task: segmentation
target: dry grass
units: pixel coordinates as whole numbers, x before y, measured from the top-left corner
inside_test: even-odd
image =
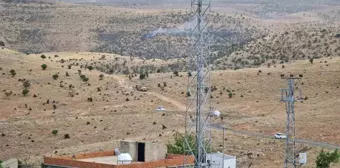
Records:
[[[144,80],[140,80],[136,77],[130,80],[127,76],[111,75],[105,74],[103,81],[98,79],[99,72],[95,70],[82,70],[82,73],[89,77],[89,82],[84,82],[79,78],[77,65],[68,70],[66,61],[63,65],[59,62],[62,58],[66,60],[83,58],[83,63],[97,61],[101,58],[102,53],[45,53],[48,59],[42,60],[39,55],[31,55],[27,56],[4,48],[0,53],[2,71],[1,80],[1,90],[12,91],[12,95],[7,97],[3,94],[1,104],[1,131],[5,136],[1,137],[2,149],[6,155],[1,155],[2,160],[12,157],[26,158],[30,162],[39,160],[42,154],[67,154],[79,152],[106,150],[119,139],[156,140],[162,142],[169,142],[175,131],[183,132],[183,120],[186,98],[184,93],[187,79],[187,73],[180,73],[182,77],[169,73],[151,74]],[[340,82],[337,71],[340,71],[340,58],[326,58],[314,61],[313,66],[307,61],[298,61],[291,64],[285,64],[284,70],[280,67],[249,69],[234,71],[212,71],[212,84],[218,88],[213,93],[212,105],[224,115],[224,120],[217,119],[213,121],[237,129],[260,132],[270,134],[277,132],[284,132],[285,118],[284,105],[279,102],[280,88],[286,88],[286,81],[280,79],[280,73],[304,74],[304,78],[297,84],[303,91],[303,95],[309,98],[302,103],[298,103],[296,108],[297,136],[299,138],[331,143],[339,144],[339,127],[337,114],[338,104],[337,96],[339,91]],[[272,140],[259,139],[235,135],[228,133],[227,152],[238,157],[240,165],[246,165],[253,161],[253,167],[270,167],[272,163],[279,166],[282,162],[282,154],[274,151],[278,149],[282,152],[283,144]],[[23,77],[31,82],[29,94],[25,97],[21,95],[22,83],[17,80]],[[134,91],[133,86],[142,83],[151,88],[147,93]],[[155,108],[160,105],[165,106],[167,110],[175,112],[168,113],[164,116],[160,113],[154,112]],[[215,148],[220,150],[221,132],[215,132],[214,141]],[[314,155],[319,149],[312,148],[310,152],[310,162],[312,165]],[[245,156],[245,152],[252,152],[259,159],[252,159]],[[14,69],[17,73],[16,77],[10,77],[9,69]],[[167,82],[167,87],[162,91],[157,85]],[[53,80],[51,75],[59,72],[59,80]],[[106,61],[114,60],[115,55],[107,55]],[[227,89],[234,93],[233,98],[228,98]],[[44,63],[48,66],[44,72],[39,65]],[[51,135],[54,129],[59,131],[57,136]],[[70,134],[71,139],[64,139],[64,134]],[[92,97],[94,102],[88,102],[87,97]],[[70,83],[75,87],[71,89],[67,88]],[[56,104],[58,108],[54,110],[52,104]],[[67,70],[71,76],[64,76]],[[74,97],[69,97],[70,93],[74,93]],[[48,98],[51,104],[45,104]],[[162,129],[163,123],[168,128]],[[60,87],[61,80],[64,87]],[[102,88],[99,93],[97,87]],[[242,139],[242,145],[238,144]],[[54,55],[60,56],[55,59]],[[257,75],[259,70],[263,71]]]

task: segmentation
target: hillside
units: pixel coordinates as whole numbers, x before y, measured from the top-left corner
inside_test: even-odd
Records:
[[[70,154],[78,152],[105,150],[116,144],[116,140],[125,139],[131,139],[169,142],[176,131],[183,132],[186,101],[185,91],[187,73],[180,73],[178,77],[172,73],[150,73],[146,79],[140,80],[138,75],[134,77],[104,74],[103,81],[99,76],[100,72],[95,69],[91,70],[86,70],[92,63],[119,62],[130,58],[101,53],[73,53],[69,52],[53,53],[42,53],[47,57],[43,60],[40,55],[27,55],[7,49],[0,50],[1,83],[3,94],[0,106],[2,110],[0,126],[2,147],[3,151],[0,158],[5,159],[12,157],[18,157],[30,163],[37,163],[41,158],[41,154]],[[246,69],[234,71],[229,70],[212,72],[212,83],[217,89],[212,94],[211,102],[214,108],[221,111],[224,120],[214,118],[214,122],[234,129],[258,132],[270,135],[276,132],[283,132],[285,128],[285,115],[284,104],[280,102],[280,88],[286,88],[286,81],[279,78],[281,74],[303,74],[304,78],[299,81],[297,86],[301,89],[306,100],[302,103],[296,103],[297,138],[339,144],[339,128],[337,110],[339,106],[337,97],[339,93],[340,81],[339,73],[340,69],[340,58],[335,58],[315,59],[313,65],[307,61],[299,61],[289,64],[283,64],[285,68],[279,67]],[[240,159],[238,165],[249,165],[252,161],[254,167],[270,167],[270,163],[281,165],[282,154],[271,150],[274,143],[276,148],[283,149],[283,142],[249,137],[231,133],[227,133],[227,153],[235,155]],[[310,159],[308,164],[313,165],[313,158],[320,149],[299,145],[298,149],[307,149]],[[214,145],[216,150],[221,150],[221,131],[214,131]],[[139,92],[134,89],[134,85],[142,83],[151,89],[146,92]],[[29,92],[26,96],[22,96],[23,84],[23,79],[30,81]],[[161,113],[155,112],[156,107],[163,105],[169,112]],[[86,82],[82,81],[78,70],[90,80]],[[157,85],[165,82],[167,86],[162,89]],[[16,75],[12,78],[10,70],[15,69]],[[157,65],[168,63],[156,59]],[[51,75],[60,73],[56,81]],[[41,64],[47,64],[46,70],[42,70]],[[228,90],[234,94],[231,99],[228,95]],[[58,130],[57,136],[52,134],[52,130]],[[254,153],[252,158],[247,157],[249,152]],[[69,134],[70,138],[65,140],[65,134]],[[151,59],[147,64],[153,64]],[[135,58],[136,62],[143,61]],[[238,144],[242,140],[242,147]],[[68,64],[72,64],[70,70]]]

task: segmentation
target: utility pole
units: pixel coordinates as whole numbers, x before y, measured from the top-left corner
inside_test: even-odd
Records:
[[[284,168],[296,168],[297,164],[296,160],[295,141],[295,117],[294,104],[297,100],[301,99],[301,91],[297,99],[295,96],[295,85],[294,80],[298,79],[302,79],[300,78],[292,76],[294,75],[289,75],[291,76],[286,78],[282,77],[282,79],[286,79],[288,82],[288,89],[282,89],[281,92],[281,101],[285,102],[286,104],[287,121],[286,126],[286,147],[284,164]]]
[[[191,76],[193,77],[188,77],[188,91],[192,87],[195,93],[190,95],[186,110],[186,123],[184,148],[188,156],[184,161],[184,165],[189,164],[189,157],[194,157],[194,162],[195,168],[207,168],[211,166],[207,158],[207,154],[211,148],[211,143],[209,119],[210,112],[208,100],[210,99],[210,87],[209,48],[206,41],[207,39],[204,35],[207,26],[206,17],[206,13],[210,11],[210,0],[191,0],[191,11],[195,20],[195,25],[192,25],[191,36],[192,40],[193,40],[191,52],[190,51],[189,70],[192,63],[192,72],[197,72]],[[195,137],[193,145],[191,141],[191,136]]]

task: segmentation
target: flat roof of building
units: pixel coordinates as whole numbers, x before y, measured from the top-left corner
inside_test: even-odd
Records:
[[[225,160],[230,159],[235,159],[236,157],[228,155],[221,153],[210,153],[207,155],[211,155],[213,157],[217,157],[221,159],[223,159],[223,156]]]

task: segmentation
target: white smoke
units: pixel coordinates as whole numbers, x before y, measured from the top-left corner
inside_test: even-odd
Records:
[[[149,34],[144,35],[144,38],[152,38],[159,34],[172,35],[178,35],[190,33],[195,29],[197,21],[197,17],[195,17],[189,21],[187,21],[183,24],[175,27],[176,28],[159,28],[155,30],[148,33]]]

